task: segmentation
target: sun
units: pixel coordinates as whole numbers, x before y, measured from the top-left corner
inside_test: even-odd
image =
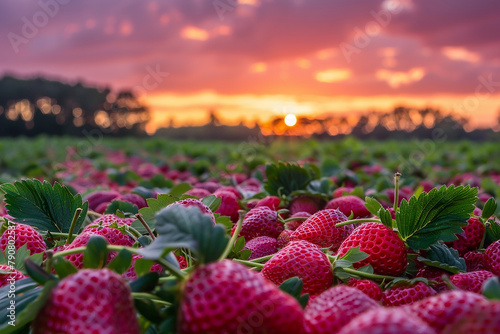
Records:
[[[290,127],[294,126],[297,122],[297,117],[293,114],[287,114],[284,119],[285,124]]]

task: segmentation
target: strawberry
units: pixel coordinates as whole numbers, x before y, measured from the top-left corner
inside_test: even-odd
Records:
[[[86,246],[90,237],[94,235],[98,235],[103,236],[107,240],[109,244],[114,245],[131,246],[134,244],[134,240],[129,236],[118,228],[97,226],[99,227],[95,227],[91,228],[77,236],[70,245],[65,248],[68,250],[79,247]],[[78,268],[83,268],[83,254],[81,253],[73,254],[65,256],[71,262]],[[116,252],[110,252],[108,256],[107,264],[116,256]]]
[[[419,281],[418,283],[410,285],[404,284],[397,284],[384,292],[383,297],[383,304],[386,306],[397,306],[411,304],[428,297],[435,295],[436,291],[424,283]]]
[[[303,280],[303,293],[309,293],[312,295],[318,294],[330,287],[333,282],[333,274],[331,265],[326,255],[320,250],[318,246],[303,240],[291,242],[284,248],[277,252],[264,266],[261,272],[263,276],[277,285],[279,285],[288,279],[297,276]]]
[[[90,210],[100,213],[104,212],[104,210],[100,211],[96,211],[97,208],[104,203],[109,204],[111,201],[116,199],[120,197],[122,195],[118,192],[113,190],[107,191],[103,190],[99,190],[91,193],[86,196],[86,200],[88,201]]]
[[[416,277],[422,277],[437,282],[437,284],[433,285],[433,289],[439,292],[446,290],[447,290],[447,286],[445,282],[442,280],[442,276],[445,275],[449,276],[451,274],[450,273],[442,269],[441,269],[434,267],[426,266],[419,269],[416,275]]]
[[[366,209],[364,201],[358,197],[353,195],[344,196],[337,198],[333,199],[325,205],[325,209],[337,209],[345,215],[349,217],[352,211],[353,215],[353,219],[361,218],[371,216],[370,212]]]
[[[242,223],[242,227],[240,232],[240,236],[243,236],[247,242],[259,236],[268,236],[276,239],[284,229],[283,224],[278,220],[278,216],[276,212],[267,207],[263,206],[250,210],[245,216]],[[236,228],[236,224],[233,228],[233,233]]]
[[[131,203],[132,204],[137,206],[139,210],[140,209],[143,208],[147,206],[147,204],[146,200],[142,197],[138,195],[133,193],[128,193],[130,194],[121,195],[119,200]]]
[[[168,207],[176,205],[181,205],[185,207],[197,207],[202,213],[207,215],[209,216],[211,220],[214,227],[216,223],[215,218],[213,213],[208,206],[201,201],[196,199],[190,198],[186,198],[186,199],[175,202],[166,207]]]
[[[279,198],[275,196],[266,196],[258,201],[255,206],[256,207],[260,207],[265,206],[275,211],[277,211],[281,201],[280,198]]]
[[[344,196],[344,193],[349,194],[355,188],[351,187],[340,187],[336,189],[335,189],[332,194],[333,198],[338,198]]]
[[[63,279],[52,291],[47,302],[38,314],[32,325],[33,334],[50,334],[54,333],[63,334],[111,333],[132,334],[140,333],[137,317],[132,298],[130,288],[120,276],[108,269],[84,269]]]
[[[463,228],[464,232],[456,235],[458,239],[450,242],[445,243],[450,247],[456,249],[459,253],[460,256],[462,256],[469,251],[478,249],[483,238],[485,231],[485,227],[479,219],[475,217],[471,217],[468,221],[468,224]]]
[[[339,228],[335,227],[336,224],[347,220],[347,217],[343,213],[338,210],[330,209],[319,211],[311,216],[298,227],[291,236],[290,241],[305,240],[313,243],[323,248],[330,247],[335,252],[344,240],[355,228],[351,225],[347,225]]]
[[[183,297],[178,314],[178,329],[181,334],[203,333],[208,334],[233,333],[247,333],[260,334],[269,333],[282,334],[294,333],[303,334],[303,313],[297,301],[292,297],[278,289],[259,275],[238,263],[228,260],[224,260],[197,268],[185,284]]]
[[[273,254],[277,252],[277,239],[265,236],[261,236],[253,239],[246,243],[245,248],[251,250],[251,255],[247,260],[251,260]]]
[[[10,222],[7,229],[0,238],[0,248],[4,253],[7,246],[8,248],[9,241],[14,242],[14,246],[16,250],[17,250],[26,244],[27,248],[31,255],[38,253],[44,252],[46,249],[46,245],[42,236],[39,232],[32,227],[28,225],[22,224],[15,224]]]
[[[231,186],[222,186],[217,190],[218,192],[222,191],[226,191],[230,192],[239,200],[243,199],[243,197],[241,193],[235,187]]]
[[[225,190],[218,190],[214,192],[214,196],[221,198],[221,203],[219,207],[215,212],[220,214],[223,216],[229,216],[234,224],[236,224],[238,220],[239,216],[238,212],[240,209],[238,202],[238,198],[232,192]]]
[[[452,325],[468,315],[474,313],[476,309],[483,309],[488,303],[485,297],[475,293],[459,290],[451,290],[436,295],[417,302],[409,306],[409,311],[422,319],[439,333],[448,325]]]
[[[480,270],[484,270],[485,269],[484,262],[484,254],[478,251],[468,251],[463,257],[465,261],[468,273],[469,272]]]
[[[195,187],[204,189],[208,191],[212,194],[220,188],[222,187],[219,183],[212,181],[205,181],[207,182],[199,183],[195,184]]]
[[[484,256],[483,261],[486,269],[490,270],[493,273],[498,276],[500,276],[500,240],[498,240],[489,245],[486,249],[484,253]]]
[[[481,293],[482,286],[486,280],[496,275],[486,270],[481,270],[477,271],[463,273],[459,273],[451,276],[450,281],[459,289],[472,292]]]
[[[302,217],[306,219],[304,219],[292,220],[288,222],[285,223],[286,230],[287,229],[293,231],[294,231],[306,220],[311,216],[311,214],[307,212],[298,212],[294,214],[289,218],[295,218]]]
[[[353,287],[359,290],[367,295],[374,300],[378,302],[382,300],[383,293],[380,287],[374,282],[370,280],[364,279],[362,280],[351,278],[348,283],[347,285],[351,287]]]
[[[122,274],[122,277],[127,280],[134,280],[138,277],[135,271],[135,263],[138,259],[142,258],[142,256],[137,254],[133,254],[132,257],[132,262],[130,267],[127,271]],[[150,271],[152,272],[156,272],[161,273],[163,269],[161,265],[157,264],[153,264]]]
[[[208,190],[201,188],[193,188],[189,190],[184,194],[187,195],[194,196],[200,199],[211,195],[211,194]]]
[[[435,331],[424,322],[417,317],[413,317],[401,308],[395,308],[391,309],[379,307],[381,308],[375,308],[360,315],[350,321],[347,325],[343,327],[339,334],[435,334],[438,332]]]
[[[294,231],[287,230],[285,230],[281,232],[277,239],[277,247],[280,249],[284,248],[290,241],[290,237],[293,232]]]
[[[328,289],[320,294],[312,301],[310,301],[304,311],[304,320],[307,333],[322,334],[335,334],[352,319],[361,314],[369,310],[381,307],[378,303],[359,290],[345,285],[339,285]]]
[[[95,220],[90,224],[85,227],[82,232],[82,233],[87,231],[98,226],[105,227],[109,226],[114,223],[116,222],[119,226],[125,225],[129,226],[137,219],[133,218],[121,218],[119,217],[114,214],[105,214],[107,215],[103,215]]]
[[[500,327],[500,302],[487,302],[484,308],[475,307],[471,313],[471,314],[455,323],[451,325],[446,326],[442,333],[445,334],[498,334]]]
[[[313,214],[322,209],[324,205],[323,200],[319,200],[315,198],[305,195],[301,195],[293,198],[290,203],[289,207],[290,215],[293,215],[298,212],[307,212]]]
[[[10,284],[15,281],[25,278],[26,276],[16,269],[15,269],[10,266],[4,264],[0,264],[0,288],[9,284]],[[1,273],[3,272],[1,271],[5,272],[7,273]]]
[[[338,254],[340,257],[346,254],[349,249],[357,247],[370,256],[366,259],[354,264],[354,268],[359,268],[368,264],[372,265],[373,269],[376,274],[385,275],[398,276],[404,273],[407,265],[407,254],[405,246],[403,242],[399,237],[396,232],[380,223],[363,223],[358,227],[343,241],[338,250]]]

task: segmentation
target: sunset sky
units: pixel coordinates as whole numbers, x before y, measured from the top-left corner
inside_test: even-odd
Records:
[[[6,0],[0,2],[0,75],[9,74],[22,77],[40,75],[73,83],[77,81],[118,90],[128,88],[139,94],[154,114],[149,131],[173,121],[175,125],[206,123],[208,109],[215,109],[227,123],[262,121],[291,113],[301,116],[322,116],[334,113],[353,115],[371,110],[386,111],[399,104],[414,107],[432,106],[459,113],[478,126],[492,126],[500,109],[500,1],[486,0],[356,0],[166,0],[162,1],[98,0],[75,1],[63,0]]]

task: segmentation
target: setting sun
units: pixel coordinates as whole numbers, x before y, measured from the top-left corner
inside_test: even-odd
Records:
[[[295,115],[293,114],[287,114],[284,120],[285,124],[290,127],[294,126],[297,122],[297,119]]]

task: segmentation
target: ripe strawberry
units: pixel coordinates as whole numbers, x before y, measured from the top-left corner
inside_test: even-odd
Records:
[[[16,281],[24,278],[28,276],[26,276],[16,269],[12,268],[8,265],[0,264],[0,288],[9,284],[13,281]],[[5,272],[7,273],[1,273],[3,272],[1,271]]]
[[[477,271],[464,273],[459,273],[451,276],[450,281],[458,288],[463,290],[472,292],[481,293],[482,286],[486,280],[496,275],[488,271],[484,270]]]
[[[449,247],[456,249],[459,253],[460,256],[462,256],[469,251],[478,249],[483,238],[485,232],[485,228],[483,224],[477,217],[472,217],[468,220],[468,224],[463,228],[464,232],[460,234],[456,234],[458,239],[450,242],[446,243]]]
[[[63,279],[54,289],[51,293],[48,301],[38,314],[32,325],[33,334],[49,334],[54,333],[67,334],[108,333],[138,334],[140,331],[130,289],[123,279],[117,274],[108,269],[84,269]]]
[[[140,209],[143,208],[147,206],[147,204],[146,200],[142,197],[138,195],[133,193],[128,193],[130,194],[121,195],[119,200],[131,203],[132,204],[137,206],[139,210]]]
[[[301,308],[296,300],[280,290],[254,272],[235,262],[226,260],[200,267],[194,271],[185,285],[183,297],[178,315],[178,325],[179,333],[184,334],[204,333],[208,334],[231,333],[247,333],[260,334],[269,333],[282,334],[294,333],[303,334],[303,314]]]
[[[176,205],[181,205],[185,207],[196,207],[204,214],[208,215],[210,218],[214,227],[216,223],[214,215],[210,208],[200,200],[191,198],[186,198],[186,199],[175,202],[166,207],[170,207]]]
[[[475,307],[471,314],[461,319],[456,323],[446,326],[442,333],[445,334],[498,334],[500,327],[500,302],[487,302],[484,308]]]
[[[433,285],[432,288],[438,292],[442,291],[447,290],[447,286],[445,282],[442,280],[442,276],[445,275],[449,276],[451,274],[450,273],[442,269],[441,269],[434,267],[426,266],[419,269],[416,275],[416,277],[422,277],[437,282],[437,284]]]
[[[413,317],[402,309],[400,308],[394,308],[390,309],[380,307],[382,308],[375,308],[360,315],[355,318],[342,328],[339,334],[436,334],[436,332],[424,322],[417,317]]]
[[[344,196],[344,193],[349,194],[355,188],[351,187],[340,187],[336,189],[335,189],[332,194],[333,198],[338,198]]]
[[[22,224],[15,224],[15,228],[11,228],[13,223],[11,223],[9,228],[4,232],[0,238],[0,249],[4,252],[8,245],[10,240],[14,242],[14,246],[16,250],[17,250],[26,244],[31,256],[32,255],[38,253],[44,252],[46,249],[46,245],[41,234],[32,227],[28,225]]]
[[[290,239],[291,241],[304,240],[311,242],[323,248],[330,247],[335,252],[344,240],[355,228],[351,225],[347,225],[339,228],[335,227],[336,224],[347,220],[347,217],[343,213],[338,210],[330,209],[322,210],[312,215],[295,230]]]
[[[205,181],[207,182],[199,183],[195,184],[195,187],[204,189],[208,191],[212,194],[217,190],[222,187],[218,182],[210,181]]]
[[[65,248],[68,250],[79,247],[86,246],[91,236],[96,235],[103,236],[107,240],[109,244],[113,245],[132,246],[134,241],[131,237],[123,232],[119,229],[111,227],[95,227],[87,230],[76,237],[70,245]],[[71,262],[78,268],[83,268],[83,253],[78,253],[65,256]],[[116,252],[110,252],[108,256],[107,264],[116,256]]]
[[[303,240],[291,242],[284,248],[279,251],[265,264],[261,272],[262,276],[273,282],[274,284],[279,285],[288,279],[297,276],[303,280],[303,293],[309,293],[312,295],[318,294],[330,287],[333,282],[333,274],[331,265],[326,255],[320,250],[318,246]]]
[[[485,297],[475,293],[459,290],[451,290],[438,294],[415,303],[409,306],[409,311],[422,319],[439,333],[441,333],[445,326],[453,324],[470,314],[475,312],[476,308],[483,309],[488,302]]]
[[[109,204],[111,201],[116,199],[120,197],[122,195],[118,192],[113,190],[107,191],[103,190],[99,190],[91,193],[86,196],[86,200],[88,201],[89,205],[89,209],[97,212],[101,213],[105,211],[100,212],[95,210],[102,204],[105,203]]]
[[[277,211],[281,201],[280,198],[279,198],[275,196],[266,196],[258,201],[255,206],[256,207],[260,207],[265,206],[275,211]]]
[[[483,270],[485,269],[484,262],[484,254],[478,251],[469,251],[464,255],[464,259],[466,264],[467,271],[470,272],[479,270]]]
[[[200,199],[211,195],[211,194],[208,190],[201,188],[193,188],[184,193],[187,195],[194,196]]]
[[[243,197],[241,193],[235,187],[231,186],[222,186],[217,190],[218,192],[222,191],[226,191],[230,192],[239,200],[243,199]]]
[[[436,294],[436,291],[422,282],[417,283],[412,285],[396,285],[385,291],[383,297],[383,304],[386,306],[399,306],[403,305],[412,304],[418,301]]]
[[[138,277],[135,271],[135,263],[138,259],[142,258],[142,256],[137,254],[133,254],[132,257],[132,262],[130,267],[127,271],[122,274],[122,277],[127,280],[134,280]],[[153,264],[153,265],[150,270],[152,272],[156,272],[161,273],[163,269],[161,265],[157,264]]]
[[[225,190],[218,190],[214,192],[215,197],[221,197],[221,203],[219,207],[215,212],[220,214],[223,216],[229,216],[234,224],[236,224],[238,220],[239,216],[238,212],[240,209],[238,202],[238,198],[232,192]]]
[[[407,254],[405,246],[403,242],[399,237],[397,233],[380,223],[363,223],[357,228],[343,241],[338,250],[338,255],[341,256],[345,255],[349,249],[357,247],[362,251],[368,254],[368,258],[360,262],[354,264],[354,268],[359,268],[368,264],[371,264],[376,274],[385,275],[398,276],[404,273],[407,265]]]
[[[294,231],[306,220],[311,216],[311,214],[307,212],[298,212],[294,214],[289,218],[294,218],[303,217],[307,219],[293,220],[285,223],[286,230],[287,229],[293,231]]]
[[[383,293],[380,287],[374,282],[370,280],[365,279],[361,280],[352,278],[353,279],[350,279],[347,285],[351,287],[353,287],[359,290],[374,300],[378,302],[382,300]]]
[[[95,220],[90,224],[85,227],[82,232],[82,233],[87,231],[98,226],[105,227],[109,226],[116,222],[119,226],[125,225],[129,226],[137,219],[133,218],[121,218],[117,216],[114,214],[105,214],[107,215],[103,215]]]
[[[485,250],[483,259],[485,267],[489,270],[496,275],[500,276],[500,240],[498,240],[489,245]]]
[[[333,199],[325,205],[325,209],[337,209],[341,212],[348,217],[353,213],[353,219],[361,218],[371,216],[370,212],[366,209],[364,201],[358,197],[353,195],[344,196],[337,198]]]
[[[290,203],[289,207],[290,215],[293,215],[298,212],[309,212],[311,215],[322,209],[324,205],[324,201],[305,195],[301,195],[293,198]]]
[[[307,333],[322,334],[335,334],[352,319],[361,314],[369,310],[381,307],[378,303],[357,289],[343,285],[337,285],[325,291],[319,295],[312,301],[310,301],[304,311],[304,320]]]
[[[290,237],[293,232],[294,231],[287,230],[285,230],[281,232],[277,239],[277,248],[281,249],[285,247],[290,241]]]
[[[268,236],[276,239],[284,229],[283,224],[278,220],[278,216],[276,212],[267,207],[263,206],[250,210],[245,216],[242,223],[242,227],[240,232],[240,236],[243,236],[247,242],[257,237],[264,236]],[[233,233],[236,228],[236,224],[233,228]]]
[[[277,252],[277,239],[265,236],[261,236],[253,239],[246,243],[245,248],[251,250],[251,255],[248,260],[251,260],[273,254]]]

